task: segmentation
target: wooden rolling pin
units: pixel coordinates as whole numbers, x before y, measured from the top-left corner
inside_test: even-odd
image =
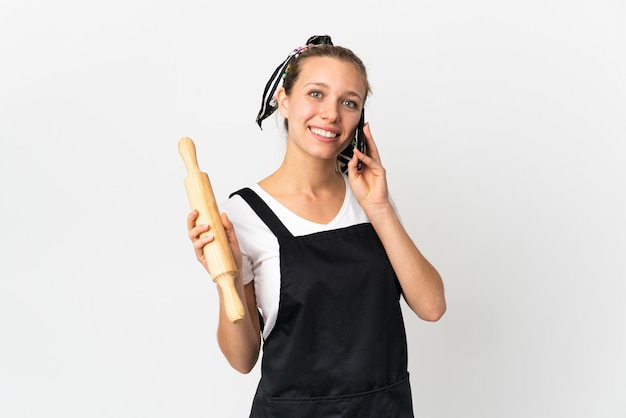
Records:
[[[210,231],[201,235],[213,234],[214,239],[203,248],[204,253],[212,280],[219,285],[223,295],[224,307],[229,320],[234,323],[244,318],[245,313],[244,308],[236,290],[234,281],[237,275],[236,266],[221,219],[211,184],[207,174],[200,171],[197,161],[195,144],[189,137],[182,137],[178,144],[178,149],[186,167],[187,173],[184,183],[191,208],[198,210],[199,216],[196,221],[196,225],[210,224]]]

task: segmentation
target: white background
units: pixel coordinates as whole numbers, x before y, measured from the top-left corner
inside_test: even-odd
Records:
[[[621,0],[539,1],[408,1],[224,2],[176,1],[47,2],[27,0],[1,3],[0,21],[0,417],[40,417],[246,417],[260,371],[241,376],[227,365],[216,344],[216,290],[195,258],[186,234],[187,203],[183,182],[186,172],[175,145],[183,135],[195,139],[201,168],[210,175],[218,199],[269,174],[282,159],[285,138],[272,117],[262,133],[254,123],[264,84],[277,64],[311,35],[330,33],[335,43],[352,48],[367,64],[373,91],[366,113],[388,171],[390,187],[408,230],[445,279],[449,309],[440,323],[424,323],[406,311],[415,410],[418,417],[534,418],[541,417],[626,417],[626,143],[626,5]]]

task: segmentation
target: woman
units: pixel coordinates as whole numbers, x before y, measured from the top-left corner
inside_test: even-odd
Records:
[[[266,87],[263,104],[256,121],[260,124],[277,109],[284,118],[288,141],[283,163],[275,172],[255,185],[237,192],[224,204],[222,219],[238,268],[237,289],[246,309],[246,319],[236,324],[230,322],[221,307],[218,331],[219,346],[231,365],[240,372],[247,373],[255,366],[263,340],[262,375],[252,407],[251,417],[293,418],[318,417],[413,417],[411,394],[408,380],[406,339],[399,299],[401,294],[418,317],[428,321],[439,320],[446,308],[442,281],[437,271],[422,255],[403,227],[388,194],[385,171],[367,123],[363,127],[367,152],[354,148],[354,140],[369,90],[365,66],[349,49],[333,45],[329,36],[313,36],[305,46],[293,51],[277,69]],[[198,215],[195,210],[188,216],[188,229],[198,260],[208,269],[201,248],[214,238],[210,236],[199,237],[211,227],[194,223]]]

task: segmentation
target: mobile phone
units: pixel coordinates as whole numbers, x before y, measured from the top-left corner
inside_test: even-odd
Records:
[[[364,110],[362,110],[360,118],[355,134],[355,146],[360,152],[365,153],[365,136],[363,130],[365,122],[364,117]],[[358,159],[357,168],[360,172],[362,168],[362,161]]]

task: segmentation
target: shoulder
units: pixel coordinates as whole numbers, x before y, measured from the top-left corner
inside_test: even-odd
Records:
[[[219,208],[220,212],[225,212],[233,223],[245,222],[246,220],[251,218],[254,213],[250,207],[241,196],[234,194],[220,204],[219,203]]]
[[[234,226],[240,245],[246,246],[257,237],[262,236],[258,234],[265,231],[267,227],[245,200],[239,195],[233,194],[219,205],[219,211],[226,214]]]

